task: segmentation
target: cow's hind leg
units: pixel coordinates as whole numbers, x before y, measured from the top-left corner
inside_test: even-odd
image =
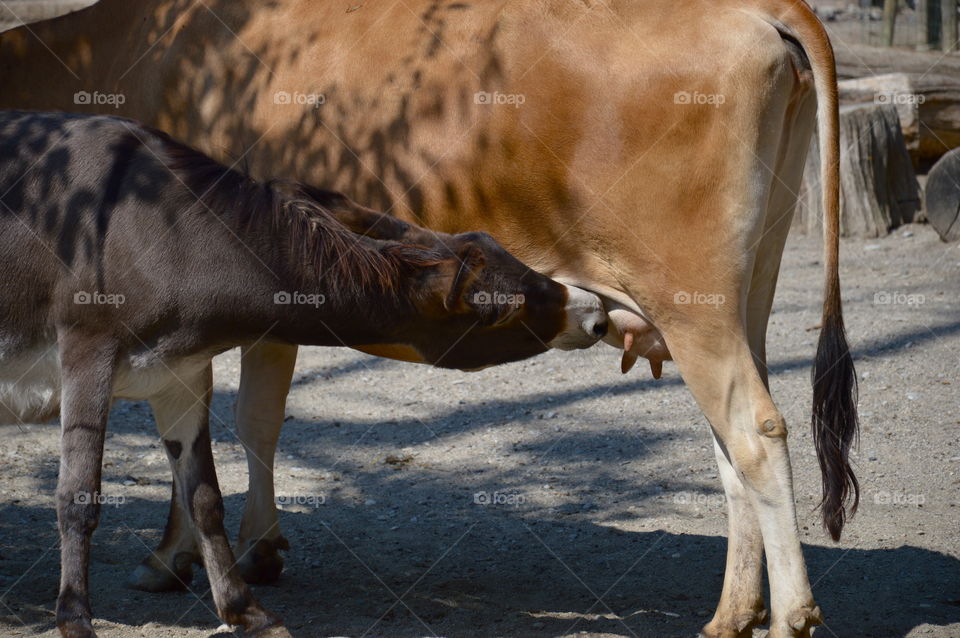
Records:
[[[751,352],[745,332],[739,325],[664,335],[685,380],[710,422],[716,439],[726,489],[731,499],[731,515],[753,512],[762,538],[771,590],[770,638],[793,638],[810,636],[811,627],[821,622],[820,610],[814,603],[799,540],[785,421],[773,402]],[[704,630],[720,636],[738,636],[747,629],[738,625],[758,608],[757,542],[752,518],[748,516],[741,525],[732,523],[730,563],[728,567],[724,589],[725,598],[714,620]]]
[[[183,507],[194,527],[217,612],[226,623],[243,626],[250,635],[288,636],[277,617],[264,610],[256,601],[238,572],[223,524],[223,504],[214,466],[209,431],[209,406],[212,389],[212,373],[209,365],[188,379],[179,379],[153,400],[163,414],[179,414],[170,427],[161,432],[164,447],[174,469],[175,481]]]
[[[243,350],[239,394],[236,407],[236,418],[238,433],[247,454],[249,482],[248,492],[237,545],[238,566],[246,582],[262,584],[274,582],[280,577],[284,563],[280,550],[287,550],[290,546],[281,533],[275,500],[273,474],[275,451],[284,419],[285,403],[297,358],[297,347],[262,343]]]
[[[61,579],[56,611],[56,622],[63,638],[94,638],[89,597],[89,558],[91,537],[99,521],[101,469],[106,425],[111,404],[116,347],[113,341],[68,329],[58,335],[61,363],[62,386],[61,413],[62,431],[60,465],[56,497],[61,550]]]
[[[763,540],[757,516],[750,502],[750,495],[733,466],[726,457],[721,444],[714,432],[714,445],[721,479],[724,489],[728,512],[728,543],[725,574],[720,601],[713,618],[702,631],[704,638],[750,638],[753,633],[753,628],[765,622],[768,616],[763,601],[762,576]]]

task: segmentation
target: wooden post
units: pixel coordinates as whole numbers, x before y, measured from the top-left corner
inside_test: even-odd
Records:
[[[944,52],[957,51],[958,29],[957,15],[958,9],[958,0],[941,0],[942,21],[941,22],[942,33],[941,40],[941,47]]]
[[[895,27],[897,8],[897,0],[884,0],[883,17],[883,42],[885,46],[892,47],[894,43]]]
[[[916,0],[916,7],[917,23],[920,30],[920,35],[916,47],[917,51],[929,51],[932,46],[930,28],[930,0]]]

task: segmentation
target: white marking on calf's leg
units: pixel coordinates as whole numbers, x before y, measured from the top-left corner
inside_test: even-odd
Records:
[[[182,500],[176,477],[176,465],[184,444],[172,437],[183,420],[194,421],[202,417],[195,410],[204,409],[202,397],[198,398],[187,392],[177,389],[172,392],[163,392],[149,399],[155,418],[158,431],[164,443],[173,476],[172,493],[168,517],[163,537],[159,545],[134,571],[128,579],[128,585],[134,589],[155,592],[176,590],[186,588],[192,579],[192,563],[200,561],[200,553],[194,528],[188,511]]]

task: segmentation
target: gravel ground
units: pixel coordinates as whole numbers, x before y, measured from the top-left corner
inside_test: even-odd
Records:
[[[720,594],[727,518],[705,421],[669,363],[662,380],[653,381],[643,365],[622,377],[617,352],[602,344],[584,352],[551,354],[471,375],[382,360],[343,349],[306,349],[301,353],[277,464],[278,494],[296,502],[281,515],[291,547],[279,585],[255,588],[259,599],[285,617],[295,636],[483,637],[614,636],[692,636],[708,618]],[[820,241],[802,237],[790,238],[770,332],[773,395],[793,427],[791,439],[803,540],[813,589],[829,623],[818,636],[960,636],[960,497],[960,248],[942,244],[928,227],[911,225],[882,240],[845,240],[843,266],[848,324],[861,378],[862,442],[856,459],[865,500],[840,545],[829,542],[814,512],[820,479],[808,430],[809,372],[821,296]],[[145,403],[118,403],[111,422],[102,493],[123,502],[104,509],[91,560],[95,625],[103,638],[210,636],[219,627],[202,570],[188,593],[148,594],[123,588],[124,577],[161,537],[171,480]],[[56,636],[52,613],[59,578],[53,489],[56,481],[58,432],[54,425],[0,426],[0,636]],[[215,451],[232,531],[238,526],[246,480],[244,457],[231,425],[240,358],[232,351],[216,360]]]

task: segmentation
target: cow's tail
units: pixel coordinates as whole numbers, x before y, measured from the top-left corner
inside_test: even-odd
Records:
[[[849,450],[858,436],[857,379],[844,328],[839,275],[839,224],[840,220],[839,175],[839,122],[836,71],[833,49],[823,26],[810,7],[801,0],[761,0],[765,17],[777,28],[796,40],[804,50],[812,67],[817,98],[822,197],[825,283],[821,330],[812,375],[813,394],[812,425],[813,438],[821,470],[823,495],[820,505],[824,525],[834,540],[839,540],[847,515],[855,512],[859,502],[859,485],[849,461]]]

